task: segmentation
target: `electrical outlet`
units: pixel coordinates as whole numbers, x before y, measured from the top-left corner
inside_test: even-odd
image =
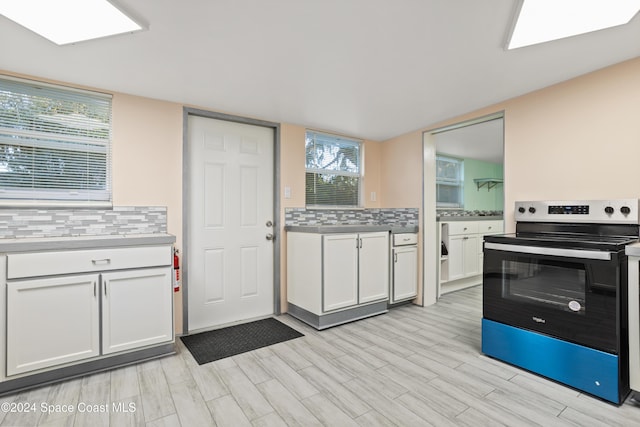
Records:
[[[376,192],[371,192],[370,195],[370,201],[376,201]]]
[[[291,187],[287,186],[285,186],[284,189],[284,198],[286,199],[290,199],[291,197]]]

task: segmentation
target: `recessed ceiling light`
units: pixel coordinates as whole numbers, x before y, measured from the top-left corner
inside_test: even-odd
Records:
[[[507,49],[511,49],[559,39],[625,24],[629,22],[637,13],[640,9],[640,0],[523,0]]]
[[[59,45],[71,43],[141,30],[142,26],[135,22],[107,0],[0,0],[0,14]]]

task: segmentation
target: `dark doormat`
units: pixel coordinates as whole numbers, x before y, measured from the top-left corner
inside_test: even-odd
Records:
[[[247,323],[181,337],[182,341],[199,365],[207,363],[278,343],[300,337],[305,335],[273,318],[268,318]]]

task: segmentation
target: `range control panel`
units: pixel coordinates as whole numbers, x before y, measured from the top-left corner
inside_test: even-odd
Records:
[[[515,203],[515,221],[552,222],[562,222],[569,223],[573,222],[598,223],[640,224],[640,199],[615,199],[611,200],[569,201],[524,201]]]
[[[548,214],[554,215],[555,214],[559,214],[563,215],[570,214],[589,215],[590,205],[554,205],[548,207]]]

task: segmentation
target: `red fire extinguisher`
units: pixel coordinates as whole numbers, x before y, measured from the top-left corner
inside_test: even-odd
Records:
[[[174,249],[173,261],[174,277],[173,284],[173,288],[174,292],[178,292],[180,289],[180,264],[179,251],[178,249]]]

